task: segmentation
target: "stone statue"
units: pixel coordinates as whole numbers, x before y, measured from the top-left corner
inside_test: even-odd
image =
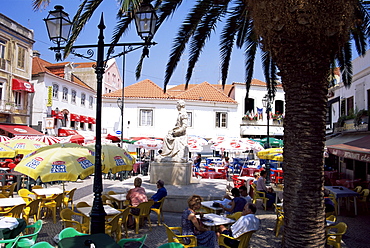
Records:
[[[177,102],[178,115],[175,127],[173,129],[169,130],[168,134],[164,137],[163,144],[162,153],[156,160],[159,162],[165,161],[180,162],[188,162],[188,155],[189,151],[187,142],[187,138],[186,131],[188,120],[188,116],[185,107],[185,103],[182,99]]]

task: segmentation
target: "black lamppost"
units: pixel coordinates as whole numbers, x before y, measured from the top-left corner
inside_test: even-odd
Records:
[[[93,205],[90,217],[91,217],[91,233],[105,233],[105,216],[106,214],[103,207],[101,196],[103,190],[102,181],[101,146],[101,120],[102,98],[102,80],[105,70],[104,47],[110,47],[112,44],[104,44],[104,36],[103,31],[105,27],[102,14],[98,27],[99,31],[98,42],[96,45],[91,45],[73,46],[71,53],[84,58],[90,59],[93,55],[93,51],[89,49],[87,53],[89,56],[82,55],[75,52],[74,49],[81,48],[97,48],[97,54],[95,72],[97,75],[97,91],[96,114],[96,133],[95,156],[95,165],[93,189],[94,195]],[[157,19],[154,9],[150,3],[143,3],[139,10],[135,14],[135,20],[138,34],[143,38],[144,42],[140,43],[126,43],[114,44],[117,46],[129,47],[126,53],[130,52],[142,47],[147,50],[149,46],[157,44],[150,41],[155,32],[155,26]],[[64,12],[62,6],[55,6],[55,10],[49,12],[48,16],[45,20],[50,40],[57,44],[57,47],[51,47],[50,49],[56,51],[56,60],[61,60],[61,55],[60,51],[66,48],[59,46],[68,40],[72,24],[66,12]],[[121,56],[122,53],[112,57],[108,56],[107,60],[113,57]]]
[[[264,146],[266,146],[263,148],[270,148],[269,137],[270,137],[269,132],[270,116],[272,99],[271,98],[267,93],[262,99],[263,107],[266,108],[267,120],[267,140]],[[269,159],[266,159],[266,170],[267,174],[266,181],[266,185],[269,186],[271,182],[270,179],[270,166]]]
[[[123,117],[124,111],[124,102],[123,91],[124,91],[122,88],[122,98],[118,98],[117,100],[117,104],[120,110],[121,122],[120,129],[121,133],[120,138],[120,146],[122,149],[123,145],[123,125],[124,127],[123,123],[124,115]]]

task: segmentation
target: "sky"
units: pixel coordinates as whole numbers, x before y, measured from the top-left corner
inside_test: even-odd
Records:
[[[172,45],[172,42],[179,28],[182,21],[194,2],[193,0],[188,0],[181,6],[175,14],[162,25],[155,35],[153,40],[159,44],[150,48],[149,58],[145,59],[140,80],[135,80],[135,69],[141,55],[141,49],[130,53],[126,55],[126,64],[124,81],[126,86],[145,79],[149,79],[161,87],[163,86],[165,71]],[[55,5],[62,5],[65,12],[69,13],[71,20],[81,2],[80,0],[51,0],[49,6],[45,9],[34,12],[32,9],[32,0],[1,0],[1,13],[7,16],[22,25],[34,31],[34,50],[38,50],[41,54],[41,58],[52,63],[56,63],[54,52],[47,48],[55,45],[48,39],[46,28],[43,19],[47,17],[48,11],[53,10]],[[102,12],[104,17],[104,21],[107,28],[104,30],[105,38],[105,44],[110,42],[116,22],[116,15],[118,8],[116,0],[106,0],[101,4],[80,34],[74,45],[82,45],[93,44],[97,42],[98,30],[97,28]],[[219,57],[219,37],[218,33],[214,33],[203,51],[199,60],[194,70],[190,83],[197,84],[207,81],[212,84],[216,84],[220,82]],[[241,50],[235,48],[231,61],[227,82],[229,84],[236,82],[244,82],[245,75],[244,70],[244,58]],[[185,78],[187,66],[187,51],[185,51],[170,81],[169,85],[176,85],[185,83]],[[141,38],[137,35],[135,26],[131,25],[130,29],[126,36],[122,37],[120,42],[141,42]],[[256,56],[256,62],[254,78],[264,81],[260,63],[260,58]],[[90,62],[74,56],[69,56],[65,61],[80,62]],[[122,76],[122,59],[118,57],[117,62]],[[116,54],[122,51],[121,48],[116,47]],[[80,53],[85,52],[80,49]]]

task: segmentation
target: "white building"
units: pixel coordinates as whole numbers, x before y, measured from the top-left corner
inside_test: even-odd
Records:
[[[43,132],[51,135],[64,136],[68,136],[75,133],[73,130],[86,131],[95,131],[95,125],[96,108],[95,103],[95,90],[86,84],[73,74],[73,63],[66,62],[53,64],[35,56],[33,59],[32,76],[35,92],[32,103],[32,118],[31,122],[33,127]]]

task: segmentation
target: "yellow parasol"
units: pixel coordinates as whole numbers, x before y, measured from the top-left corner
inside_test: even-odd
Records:
[[[134,163],[136,162],[136,159],[131,155],[130,155],[128,151],[119,147],[115,145],[107,144],[102,144],[102,163],[103,167],[102,172],[107,174],[110,170],[112,173],[116,173],[122,171],[131,171]],[[89,145],[85,145],[90,148],[95,149],[95,144],[87,144]]]
[[[0,143],[0,157],[3,158],[13,158],[17,155],[17,151],[16,151],[10,147],[2,143]]]
[[[279,153],[272,153],[274,154],[263,155],[267,158],[265,159],[273,160],[281,162],[283,162],[283,154]]]
[[[94,173],[94,166],[95,160],[94,153],[90,148],[81,146],[73,143],[61,144],[56,143],[52,145],[40,148],[23,158],[20,163],[16,166],[14,170],[29,176],[35,180],[40,176],[42,182],[59,181],[75,181],[79,178],[82,179]]]
[[[269,158],[264,158],[265,155],[280,153],[283,153],[283,148],[267,148],[269,149],[265,149],[261,151],[257,152],[257,156],[261,159],[267,159]]]
[[[22,154],[24,155],[28,154],[37,149],[42,147],[46,146],[46,144],[40,141],[33,140],[31,139],[12,139],[14,140],[10,140],[3,142],[6,145],[17,151],[18,154]]]

